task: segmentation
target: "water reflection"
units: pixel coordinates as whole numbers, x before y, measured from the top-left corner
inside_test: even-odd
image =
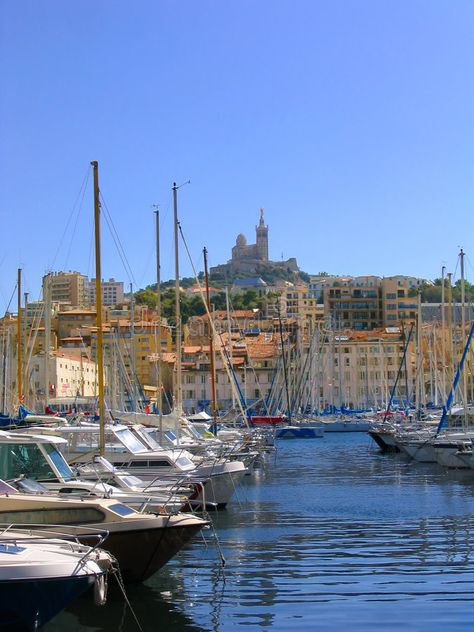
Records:
[[[401,457],[383,456],[373,451],[365,437],[336,437],[314,443],[292,442],[280,447],[276,464],[271,463],[245,483],[239,495],[240,501],[213,517],[227,564],[223,572],[213,547],[190,546],[143,586],[129,589],[129,595],[144,630],[156,630],[158,621],[167,632],[208,630],[225,632],[246,626],[252,628],[338,630],[375,630],[405,627],[416,631],[455,630],[471,624],[470,602],[474,597],[474,561],[473,476],[464,479],[427,464],[414,464]],[[77,606],[45,629],[49,632],[68,630],[137,630],[134,621],[116,596],[104,609]],[[83,627],[69,627],[72,618]]]

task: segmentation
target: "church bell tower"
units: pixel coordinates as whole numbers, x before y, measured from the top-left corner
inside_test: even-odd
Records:
[[[256,228],[256,247],[257,255],[258,259],[264,261],[268,261],[268,226],[265,226],[264,219],[264,210],[262,207],[260,210],[260,219],[259,224]]]

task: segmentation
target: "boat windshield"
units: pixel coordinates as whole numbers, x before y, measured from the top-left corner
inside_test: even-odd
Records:
[[[37,444],[10,444],[2,443],[0,446],[0,478],[8,480],[24,477],[39,480],[43,479],[54,480],[58,478],[40,449]]]
[[[117,438],[127,449],[129,451],[134,454],[143,453],[148,451],[145,445],[129,430],[125,428],[120,429],[112,431]]]
[[[141,429],[135,429],[135,433],[137,434],[141,441],[143,441],[151,450],[156,451],[161,451],[162,447],[159,444],[148,432]]]
[[[61,453],[53,444],[43,444],[43,447],[64,481],[71,481],[74,477],[73,472]]]

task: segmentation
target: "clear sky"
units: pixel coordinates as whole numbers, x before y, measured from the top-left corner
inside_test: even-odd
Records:
[[[192,182],[179,190],[179,218],[197,270],[202,270],[202,247],[208,247],[210,266],[227,261],[238,233],[243,232],[253,244],[260,206],[265,209],[272,260],[295,256],[302,270],[314,273],[440,276],[443,263],[454,273],[460,246],[467,252],[466,277],[473,281],[474,171],[474,1],[468,0],[107,0],[0,0],[1,97],[0,102],[0,211],[2,242],[0,253],[0,311],[6,307],[16,282],[16,268],[23,267],[25,291],[39,299],[41,275],[47,270],[77,270],[94,277],[92,245],[93,218],[91,160],[99,160],[101,191],[132,272],[128,274],[104,220],[103,225],[103,274],[142,287],[155,280],[153,204],[161,208],[162,279],[174,276],[172,241],[172,183]],[[181,275],[192,274],[186,254],[181,253]]]

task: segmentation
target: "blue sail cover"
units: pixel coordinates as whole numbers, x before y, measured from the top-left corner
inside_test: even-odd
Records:
[[[27,415],[29,414],[33,414],[32,412],[28,410],[22,405],[19,406],[18,416],[20,420],[24,420]]]

